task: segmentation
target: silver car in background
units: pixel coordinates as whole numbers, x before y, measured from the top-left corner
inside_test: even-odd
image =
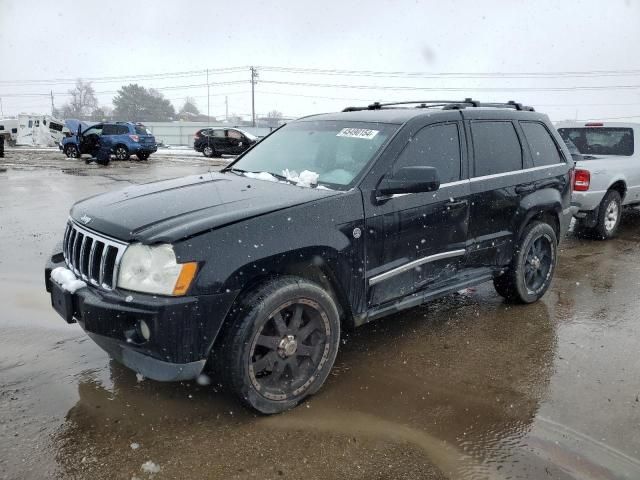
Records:
[[[602,239],[607,239],[614,236],[620,221],[623,206],[640,205],[640,131],[640,124],[616,122],[585,122],[566,121],[555,124],[565,142],[574,144],[582,157],[576,157],[572,199],[578,229]]]

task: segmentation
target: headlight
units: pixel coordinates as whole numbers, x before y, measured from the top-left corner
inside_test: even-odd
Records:
[[[122,257],[119,268],[117,286],[121,288],[141,292],[165,295],[185,295],[195,275],[197,268],[197,263],[193,262],[181,264],[177,263],[175,254],[172,246],[168,244],[163,244],[155,246],[148,246],[137,243],[128,246]]]

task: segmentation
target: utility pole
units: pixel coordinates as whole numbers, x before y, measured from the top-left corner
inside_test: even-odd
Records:
[[[54,106],[54,97],[52,89],[50,92],[51,100],[51,115],[54,116],[55,107]]]
[[[228,121],[228,96],[225,96],[225,121]]]
[[[251,83],[252,117],[252,126],[254,127],[256,126],[255,107],[255,87],[256,79],[258,78],[258,74],[255,68],[256,67],[251,66],[250,68],[251,76]]]
[[[0,96],[0,116],[2,117],[4,116],[3,112],[2,99]]]
[[[206,72],[207,88],[207,125],[211,124],[210,123],[210,97],[209,76],[209,72],[207,68]]]

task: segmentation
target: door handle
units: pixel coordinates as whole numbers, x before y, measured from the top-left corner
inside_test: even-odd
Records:
[[[536,190],[536,188],[534,184],[523,184],[525,185],[520,185],[516,186],[515,191],[517,194],[530,193]]]
[[[468,202],[467,200],[461,200],[459,201],[451,201],[446,203],[445,206],[446,208],[447,206],[447,210],[452,210],[462,208],[467,206]]]

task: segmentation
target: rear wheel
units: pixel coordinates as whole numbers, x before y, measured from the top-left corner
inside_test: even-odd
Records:
[[[208,158],[210,158],[214,156],[215,155],[215,151],[214,148],[209,145],[205,145],[202,151],[204,156]]]
[[[70,144],[66,146],[64,151],[66,156],[69,158],[79,158],[80,156],[79,150],[78,150],[77,146],[73,144]]]
[[[216,368],[223,376],[223,380],[240,398],[244,403],[264,414],[278,413],[294,407],[304,399],[318,390],[326,379],[337,355],[340,333],[339,315],[335,302],[331,296],[318,285],[298,277],[285,277],[269,282],[247,296],[240,302],[235,310],[234,318],[227,327],[219,345],[214,347]]]
[[[144,161],[148,160],[150,153],[148,152],[138,152],[136,155],[139,160]]]
[[[117,159],[122,161],[130,159],[130,155],[129,151],[126,146],[122,145],[118,145],[115,149],[114,152],[116,159]]]
[[[610,239],[615,235],[619,225],[621,217],[622,209],[621,205],[622,201],[620,194],[614,190],[609,190],[603,199],[600,205],[596,224],[592,231],[595,236],[600,239]]]
[[[522,235],[521,240],[515,251],[509,270],[502,275],[494,279],[494,285],[497,292],[507,300],[522,303],[533,303],[543,296],[550,285],[557,261],[557,240],[555,232],[551,226],[546,223],[535,221],[528,225]]]

